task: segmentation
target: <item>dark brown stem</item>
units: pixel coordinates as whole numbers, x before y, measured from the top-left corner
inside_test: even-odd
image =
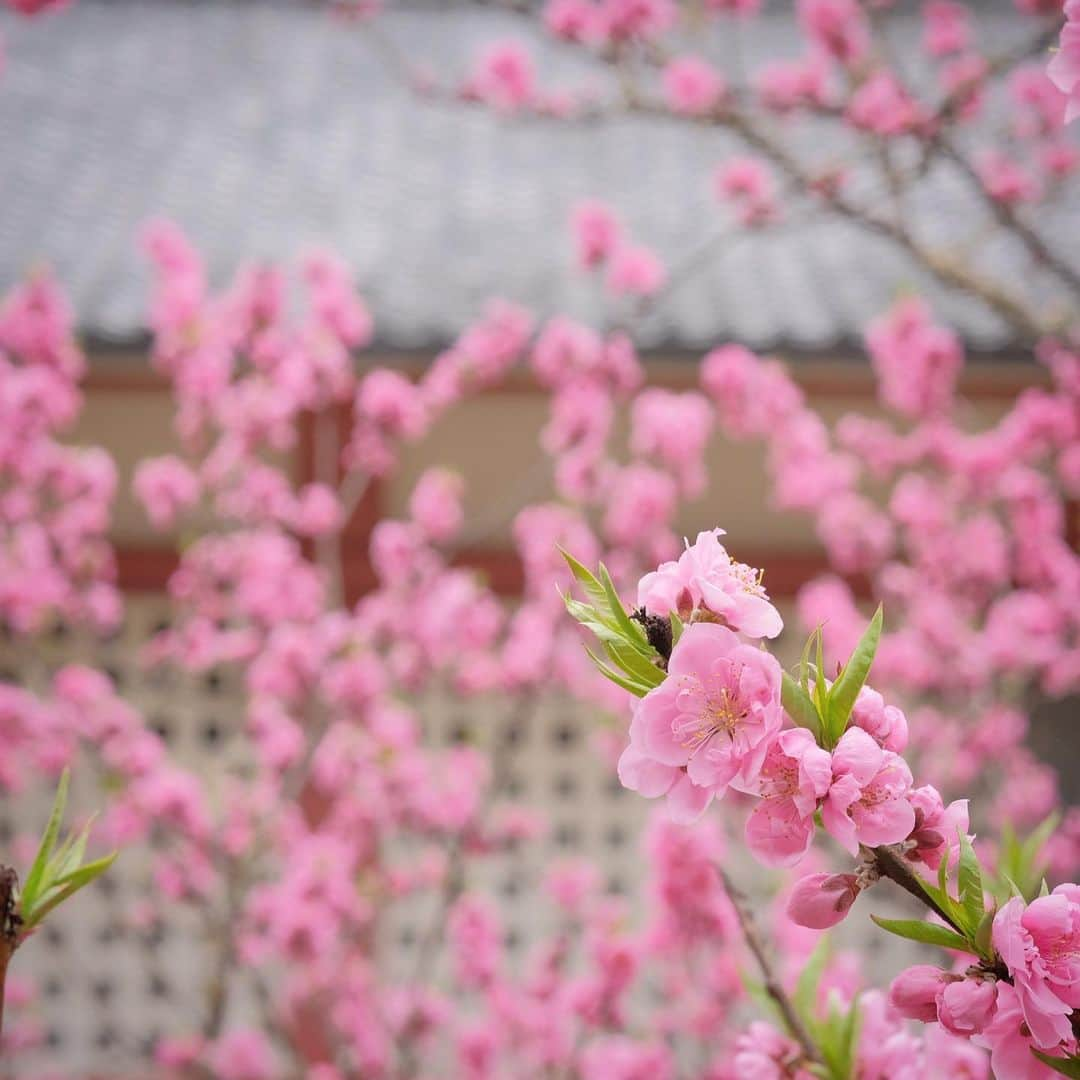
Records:
[[[952,917],[924,890],[918,878],[895,848],[883,846],[871,849],[863,848],[861,852],[871,860],[881,876],[892,881],[942,918],[947,925],[966,937],[964,930],[956,924]]]
[[[0,947],[0,1050],[2,1047],[6,974],[12,951],[5,941]]]
[[[743,936],[755,959],[763,978],[765,991],[777,1006],[790,1032],[800,1046],[807,1061],[820,1064],[823,1060],[817,1047],[776,975],[749,911],[746,897],[737,889],[724,869],[718,865],[716,869],[735,910]]]
[[[0,865],[0,1037],[2,1039],[7,968],[20,940],[21,919],[17,909],[18,876],[13,868]]]

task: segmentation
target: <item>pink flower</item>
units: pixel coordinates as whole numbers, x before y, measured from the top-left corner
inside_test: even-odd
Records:
[[[771,655],[744,643],[728,628],[703,622],[687,627],[672,653],[665,681],[635,703],[630,742],[649,758],[667,766],[686,767],[689,778],[697,786],[721,796],[731,784],[745,791],[755,786],[768,746],[782,724],[779,665]]]
[[[789,896],[786,909],[789,918],[799,926],[817,930],[824,930],[836,925],[846,917],[860,890],[856,876],[852,874],[815,873],[804,876],[796,881]]]
[[[970,977],[949,973],[930,965],[917,965],[902,972],[891,984],[888,1000],[903,1017],[927,1023],[938,1022],[953,1035],[969,1037],[982,1031],[995,1016],[998,981],[992,977]]]
[[[828,791],[831,779],[831,760],[828,752],[818,747],[811,733],[803,727],[781,732],[766,753],[758,781],[757,793],[762,796],[748,818],[745,829],[746,841],[752,853],[765,865],[790,866],[799,862],[810,846],[815,829],[814,817],[819,801]]]
[[[682,56],[671,60],[664,70],[663,79],[665,98],[669,107],[673,112],[685,115],[698,115],[706,113],[714,108],[725,92],[725,84],[723,79],[710,64],[699,58],[691,56]]]
[[[886,704],[881,694],[868,686],[864,686],[857,696],[851,715],[851,723],[867,732],[882,748],[900,754],[908,744],[908,727],[905,715],[898,707]]]
[[[803,1071],[798,1067],[803,1055],[798,1044],[765,1021],[755,1021],[736,1039],[732,1064],[734,1068],[733,1076],[754,1080],[779,1080],[784,1077],[803,1076]]]
[[[597,22],[597,15],[589,0],[548,0],[544,12],[544,19],[547,29],[553,36],[570,41],[580,42],[592,35]]]
[[[1011,1080],[1050,1080],[1059,1075],[1038,1060],[1031,1052],[1033,1041],[1017,990],[1005,982],[998,985],[996,1013],[991,1021],[973,1041],[989,1049],[991,1053],[991,1066],[994,1076]]]
[[[222,1036],[214,1043],[209,1055],[214,1074],[224,1080],[269,1080],[276,1072],[270,1048],[262,1033],[246,1029],[236,1029]]]
[[[970,23],[970,11],[965,5],[952,0],[929,0],[923,6],[924,34],[924,46],[931,55],[938,57],[963,51],[968,46],[971,32]]]
[[[787,113],[801,106],[823,104],[826,99],[826,86],[827,66],[818,54],[812,54],[804,59],[771,61],[762,65],[756,73],[756,87],[763,105],[767,108],[778,112]]]
[[[654,251],[642,246],[621,246],[611,257],[606,281],[609,291],[615,295],[652,296],[664,286],[667,276],[666,268]]]
[[[845,65],[853,64],[864,56],[869,46],[869,34],[864,15],[856,0],[798,0],[798,14],[800,23],[807,36],[826,54]]]
[[[903,759],[891,752],[882,749],[867,732],[858,727],[851,727],[842,736],[832,755],[833,781],[822,808],[823,821],[826,829],[852,854],[856,854],[860,843],[871,847],[901,842],[908,837],[915,825],[915,812],[906,798],[912,783],[911,773]]]
[[[170,528],[181,513],[195,505],[199,498],[201,486],[198,477],[183,461],[171,454],[163,457],[143,459],[136,468],[133,485],[136,495],[143,504],[155,528],[162,529]]]
[[[976,169],[985,190],[994,200],[1009,205],[1013,205],[1032,201],[1040,195],[1039,186],[1035,178],[1020,164],[999,150],[988,150],[980,154],[976,162]]]
[[[713,412],[708,402],[701,394],[691,391],[680,393],[659,388],[641,390],[632,404],[630,445],[636,454],[670,467],[679,479],[684,492],[691,497],[701,494],[706,481],[703,457],[713,425]]]
[[[532,104],[536,96],[535,68],[531,55],[521,43],[514,41],[503,41],[489,46],[479,58],[474,75],[470,81],[470,89],[481,99],[501,112],[512,113]]]
[[[929,784],[909,792],[908,799],[915,812],[915,824],[909,838],[916,845],[908,854],[908,858],[925,863],[931,870],[937,870],[942,859],[947,857],[950,865],[955,861],[959,848],[961,834],[967,836],[969,828],[968,800],[955,800],[945,807],[938,791]]]
[[[409,507],[411,517],[429,539],[438,542],[444,542],[452,538],[460,528],[464,517],[461,500],[465,483],[459,474],[448,469],[432,468],[424,472],[418,481],[410,498]]]
[[[1052,58],[1047,68],[1047,73],[1056,86],[1069,97],[1065,113],[1065,123],[1069,123],[1080,115],[1080,0],[1067,0],[1063,10],[1067,21],[1063,28],[1057,53]]]
[[[849,120],[855,127],[885,136],[901,135],[914,129],[922,120],[920,108],[891,73],[883,71],[867,79],[853,95],[849,103],[847,115]]]
[[[776,637],[783,628],[782,619],[760,584],[760,574],[744,564],[733,561],[719,540],[724,530],[718,529],[700,533],[692,546],[688,544],[678,561],[664,563],[641,579],[638,588],[638,604],[653,614],[663,616],[675,611],[687,620],[694,611],[704,609],[747,637]]]
[[[963,978],[952,977],[946,979],[938,998],[938,1020],[944,1028],[955,1035],[967,1037],[981,1032],[992,1020],[996,1010],[998,984],[996,978]]]
[[[992,934],[993,945],[1012,976],[1022,1012],[1035,1045],[1047,1050],[1072,1037],[1069,1013],[1080,1005],[1080,886],[1065,884],[1057,887],[1050,895],[1035,899],[1027,906],[1021,897],[1014,897],[1000,909],[994,919]]]
[[[572,223],[578,262],[583,269],[591,269],[604,262],[609,258],[619,243],[621,232],[621,226],[615,212],[606,204],[596,201],[588,201],[578,205],[573,212]]]
[[[937,1002],[943,983],[944,971],[932,965],[916,965],[905,970],[893,980],[889,992],[889,1001],[904,1017],[925,1023],[933,1023],[937,1021],[938,1006]]]
[[[713,792],[692,782],[684,769],[657,761],[631,742],[620,756],[618,764],[618,776],[623,786],[647,798],[665,796],[668,813],[673,821],[680,824],[689,824],[701,817],[712,800]]]
[[[750,226],[765,224],[774,219],[777,211],[773,179],[767,168],[754,158],[737,157],[717,169],[714,175],[714,190],[718,199],[732,204],[738,221],[743,225]]]

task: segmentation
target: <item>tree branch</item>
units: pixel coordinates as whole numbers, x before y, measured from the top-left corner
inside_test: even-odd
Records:
[[[765,990],[777,1006],[791,1034],[799,1044],[807,1060],[820,1065],[823,1060],[821,1054],[774,971],[763,943],[759,936],[748,908],[747,899],[734,885],[728,874],[720,865],[716,864],[716,869],[736,913],[742,933],[763,977]]]

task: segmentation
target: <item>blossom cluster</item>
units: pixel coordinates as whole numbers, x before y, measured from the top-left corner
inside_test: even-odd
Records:
[[[1078,1056],[1080,921],[1080,887],[1067,882],[1029,901],[1012,882],[1013,896],[987,909],[981,868],[970,837],[967,799],[946,805],[932,784],[916,788],[902,753],[910,738],[906,717],[865,683],[880,638],[880,611],[831,684],[821,669],[820,630],[812,685],[804,657],[800,682],[787,675],[759,640],[779,633],[781,620],[763,592],[760,575],[730,558],[715,531],[701,534],[679,557],[640,579],[634,627],[617,601],[578,563],[571,564],[586,593],[602,602],[594,606],[568,601],[569,612],[605,640],[613,667],[601,666],[608,678],[637,696],[618,775],[626,786],[650,798],[665,795],[672,819],[690,823],[730,790],[755,798],[743,831],[747,849],[768,866],[796,866],[808,856],[818,824],[860,862],[853,873],[807,872],[794,883],[786,907],[794,924],[824,930],[845,919],[859,893],[888,876],[924,902],[946,925],[879,921],[882,927],[902,936],[945,946],[976,961],[949,971],[926,965],[909,968],[892,983],[888,1008],[909,1019],[938,1024],[947,1034],[989,1048],[995,1075],[1005,1079],[1053,1076],[1055,1058],[1066,1076]],[[743,1053],[766,1056],[779,1068],[799,1068],[813,1049],[765,1030],[748,1034]],[[957,897],[947,887],[953,867],[959,872]]]

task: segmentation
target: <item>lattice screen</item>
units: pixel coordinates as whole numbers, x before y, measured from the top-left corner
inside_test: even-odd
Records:
[[[159,1032],[191,1029],[198,1016],[209,965],[197,926],[169,904],[154,905],[160,916],[148,925],[133,925],[124,914],[152,895],[136,852],[128,851],[110,874],[52,920],[39,941],[18,954],[11,972],[39,976],[43,991],[39,1015],[47,1035],[47,1048],[20,1076],[37,1079],[48,1069],[76,1076],[145,1077],[150,1047]],[[544,866],[559,857],[583,853],[600,866],[611,890],[633,895],[641,869],[640,836],[649,804],[625,792],[587,742],[596,717],[580,707],[554,697],[536,703],[529,716],[508,723],[505,704],[495,701],[465,706],[448,699],[427,698],[421,705],[428,740],[445,746],[463,740],[487,746],[497,730],[505,741],[507,794],[544,810],[552,825],[543,843],[522,845],[515,853],[477,862],[469,885],[492,893],[502,906],[510,954],[521,954],[535,936],[550,930],[554,914],[537,893]],[[242,741],[232,737],[242,719],[242,697],[229,679],[213,674],[194,682],[182,675],[142,670],[136,648],[168,617],[164,597],[129,597],[125,627],[104,644],[60,633],[28,660],[0,647],[0,675],[36,683],[61,664],[79,660],[107,669],[127,698],[168,742],[177,759],[211,779],[239,754]],[[387,922],[382,947],[391,970],[412,971],[411,959],[433,915],[430,903],[403,904]],[[50,792],[0,803],[0,852],[19,831],[37,833],[47,813]],[[900,968],[899,958],[882,953],[882,934],[872,937],[886,974]],[[101,796],[75,788],[72,804],[91,808]]]

